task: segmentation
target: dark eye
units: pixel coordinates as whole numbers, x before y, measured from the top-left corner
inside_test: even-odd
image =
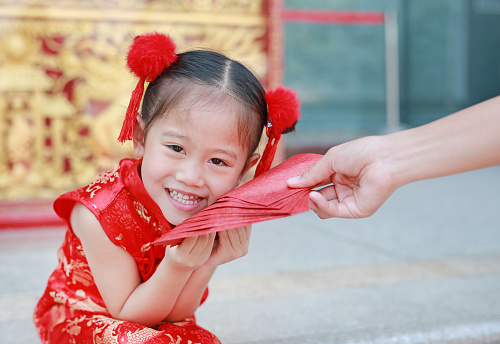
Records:
[[[209,160],[211,163],[219,166],[224,166],[228,165],[222,160],[217,158],[213,158]]]
[[[174,151],[178,153],[182,153],[184,150],[181,146],[175,145],[169,145],[168,147]]]

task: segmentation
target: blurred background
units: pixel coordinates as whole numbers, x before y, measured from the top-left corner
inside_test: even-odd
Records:
[[[152,30],[170,33],[177,43],[179,51],[196,48],[208,48],[218,50],[244,62],[257,74],[267,89],[283,84],[296,90],[302,100],[303,115],[295,133],[288,135],[282,156],[307,151],[323,153],[327,147],[364,135],[379,134],[423,124],[498,94],[500,87],[500,2],[496,0],[254,0],[187,0],[165,1],[113,0],[70,1],[1,0],[0,8],[0,152],[0,200],[5,209],[5,203],[43,201],[85,184],[100,171],[110,168],[122,157],[130,153],[130,146],[117,143],[116,139],[135,79],[125,69],[124,54],[134,36]]]
[[[179,51],[203,47],[218,50],[241,60],[253,68],[266,85],[270,83],[268,72],[268,3],[261,1],[128,1],[109,0],[95,1],[11,1],[1,0],[0,8],[0,149],[3,153],[0,157],[0,199],[6,201],[19,201],[52,199],[60,193],[86,184],[100,171],[114,166],[118,160],[131,152],[130,145],[120,145],[116,140],[131,93],[137,81],[125,68],[125,54],[134,37],[144,32],[158,31],[170,34],[176,42]]]
[[[328,145],[363,135],[382,133],[386,130],[405,128],[423,124],[500,93],[500,2],[496,0],[428,0],[411,1],[391,0],[314,0],[310,1],[288,0],[285,4],[285,31],[284,80],[298,90],[303,101],[304,116],[297,129],[297,135],[287,141],[294,146],[315,146],[318,142]],[[321,21],[321,16],[302,21],[296,11],[357,11],[358,15],[350,18],[331,15],[329,20]],[[385,15],[380,22],[366,14],[378,12]],[[396,108],[392,113],[396,120],[388,123],[388,107],[390,112],[392,103]],[[392,98],[388,92],[397,92]]]

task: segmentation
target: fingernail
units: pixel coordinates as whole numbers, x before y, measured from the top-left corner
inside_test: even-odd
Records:
[[[291,182],[292,182],[296,181],[300,179],[300,176],[297,176],[290,178],[286,181]]]

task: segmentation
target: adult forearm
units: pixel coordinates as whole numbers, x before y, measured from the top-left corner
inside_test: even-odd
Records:
[[[496,97],[428,124],[382,137],[389,152],[389,164],[400,185],[423,179],[444,176],[500,164],[500,97]]]

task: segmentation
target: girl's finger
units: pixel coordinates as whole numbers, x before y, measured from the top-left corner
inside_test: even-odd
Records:
[[[225,230],[218,232],[219,240],[219,241],[223,241],[227,240],[228,236],[227,230]]]
[[[241,245],[241,241],[240,237],[239,228],[235,228],[227,231],[228,233],[229,241],[232,248],[234,249],[238,246]]]
[[[206,255],[211,253],[214,246],[214,244],[216,236],[217,233],[213,232],[208,234],[207,235],[207,240],[204,248],[202,254]]]
[[[246,245],[248,241],[246,229],[246,226],[242,226],[244,227],[238,227],[236,230],[238,237],[238,241],[240,245]]]
[[[213,247],[213,245],[217,236],[217,233],[215,232],[211,232],[213,233],[209,233],[209,239],[207,247]]]
[[[182,242],[179,245],[179,249],[184,250],[188,252],[191,252],[195,246],[197,242],[198,238],[197,236],[192,236],[194,237],[188,237],[184,238]]]
[[[191,251],[190,250],[190,254],[197,255],[198,255],[202,254],[208,244],[209,240],[209,235],[207,234],[203,234],[201,235],[193,237],[196,238],[196,242]]]
[[[241,251],[243,248],[246,252],[249,242],[249,230],[248,232],[249,227],[247,226],[242,226],[244,227],[239,227],[232,230],[229,233],[232,248],[236,251]]]
[[[246,238],[247,241],[251,240],[250,239],[252,226],[250,225],[244,227]]]

